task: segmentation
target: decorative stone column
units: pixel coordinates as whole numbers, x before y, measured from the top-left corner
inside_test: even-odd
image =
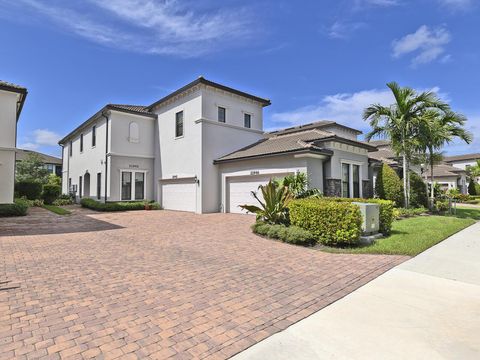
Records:
[[[332,197],[341,197],[341,180],[339,179],[331,179],[331,178],[325,180],[324,193],[325,196]]]

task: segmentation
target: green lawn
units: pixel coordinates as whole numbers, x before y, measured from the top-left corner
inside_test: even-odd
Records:
[[[457,207],[456,214],[450,216],[454,216],[460,218],[471,218],[476,220],[480,220],[480,208],[461,207],[461,205]]]
[[[67,215],[71,213],[70,211],[60,207],[53,205],[46,205],[46,204],[42,207],[56,214],[61,215]]]
[[[321,249],[330,252],[373,254],[391,254],[415,256],[420,253],[457,232],[476,222],[467,216],[480,216],[480,212],[475,208],[473,213],[469,212],[470,209],[457,209],[457,216],[421,216],[395,221],[393,224],[391,236],[386,238],[377,240],[374,244],[367,246],[355,248],[323,248]]]

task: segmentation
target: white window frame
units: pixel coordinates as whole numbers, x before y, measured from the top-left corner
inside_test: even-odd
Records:
[[[148,170],[126,169],[120,169],[120,173],[119,184],[120,182],[119,191],[119,195],[120,201],[142,201],[146,200],[147,178],[147,176]],[[122,182],[123,174],[124,172],[128,172],[132,174],[131,179],[131,194],[130,199],[126,200],[122,200]],[[135,173],[143,173],[144,175],[144,185],[143,198],[141,199],[135,199]]]
[[[226,119],[227,121],[227,107],[222,105],[218,105],[217,103],[217,122],[226,124],[227,123]],[[220,108],[224,109],[225,113],[225,116],[224,121],[220,121],[219,114],[219,110]]]
[[[359,167],[359,198],[363,198],[363,190],[362,165],[365,163],[349,160],[342,160],[340,161],[341,185],[341,193],[343,196],[343,164],[345,164],[349,165],[349,198],[353,198],[354,196],[353,179],[353,165],[358,165]]]
[[[251,113],[246,111],[242,111],[243,115],[243,127],[248,129],[252,129],[253,121],[253,117],[254,117],[253,113]],[[249,115],[250,117],[250,127],[246,127],[245,124],[245,115]]]
[[[186,114],[184,109],[183,108],[176,111],[174,113],[174,138],[175,140],[184,138],[185,134],[185,120]],[[182,112],[183,114],[183,127],[182,125],[183,130],[182,135],[178,136],[177,137],[176,128],[177,128],[176,125],[177,114],[179,113]]]

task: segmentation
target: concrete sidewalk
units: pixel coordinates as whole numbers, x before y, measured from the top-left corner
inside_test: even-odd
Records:
[[[396,267],[349,295],[303,320],[253,346],[232,359],[238,360],[249,359],[302,360],[323,359],[480,359],[480,222],[453,236],[416,257]]]

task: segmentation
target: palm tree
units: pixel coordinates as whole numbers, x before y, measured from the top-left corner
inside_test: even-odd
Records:
[[[392,147],[403,159],[402,163],[403,173],[405,207],[408,208],[409,204],[409,164],[415,149],[415,139],[419,131],[419,125],[421,116],[429,109],[436,109],[440,111],[446,112],[450,110],[449,106],[438,98],[435,93],[429,91],[418,93],[410,87],[400,87],[395,81],[387,84],[395,99],[396,102],[387,107],[378,104],[374,104],[366,108],[363,115],[364,120],[369,121],[372,129],[366,136],[367,141],[377,136],[385,136],[389,137],[392,143]]]
[[[418,149],[423,153],[428,153],[430,171],[431,191],[430,198],[433,205],[434,194],[433,181],[434,176],[433,172],[433,168],[435,160],[435,154],[445,145],[450,143],[456,138],[463,140],[468,144],[472,141],[472,135],[463,128],[467,120],[463,115],[451,111],[443,112],[436,109],[427,109],[420,119],[421,120],[417,139],[418,143]]]

